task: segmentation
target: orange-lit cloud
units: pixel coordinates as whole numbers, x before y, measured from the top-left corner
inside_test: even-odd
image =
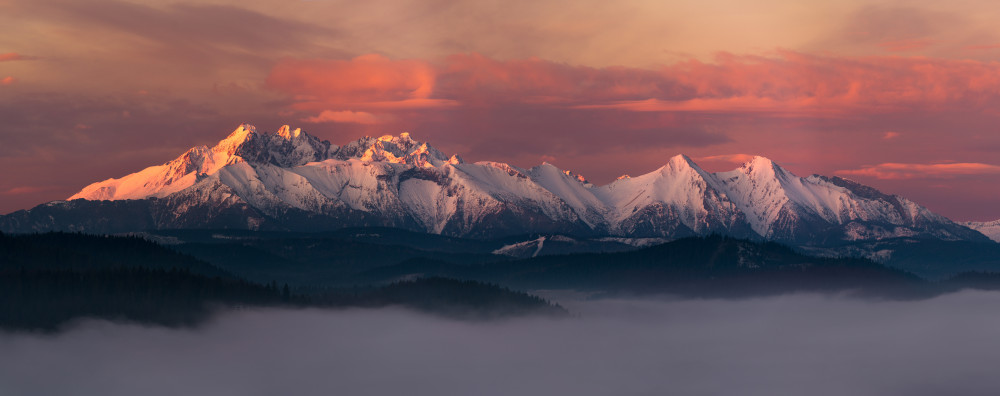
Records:
[[[448,57],[440,69],[438,94],[442,97],[455,99],[465,103],[514,102],[541,105],[566,105],[657,97],[677,98],[684,95],[682,88],[669,77],[655,70],[619,67],[595,68],[577,65],[571,65],[534,58],[499,61],[479,54],[456,54]]]
[[[901,132],[890,131],[888,131],[884,133],[883,138],[885,140],[892,140],[897,138],[901,136]]]
[[[416,103],[427,105],[434,104],[429,98],[434,89],[436,74],[434,70],[427,62],[416,60],[393,60],[377,54],[369,54],[346,60],[318,60],[314,59],[300,60],[289,59],[278,63],[271,71],[266,80],[266,85],[271,89],[292,94],[301,103],[348,103],[355,104],[378,103],[400,103],[404,106]]]
[[[292,95],[299,109],[320,110],[322,104],[333,103],[384,108],[416,108],[443,105],[487,106],[502,103],[594,109],[614,109],[630,111],[771,113],[777,116],[850,116],[861,113],[877,113],[948,108],[993,108],[1000,103],[1000,63],[911,57],[872,57],[850,58],[811,55],[783,50],[773,57],[720,54],[714,62],[690,60],[659,68],[644,69],[619,67],[597,68],[568,65],[534,58],[500,61],[476,54],[453,55],[438,63],[413,60],[392,60],[379,55],[367,55],[348,60],[287,60],[274,67],[266,82],[272,89]]]
[[[0,80],[0,85],[9,85],[15,82],[17,80],[13,77],[11,76],[7,76],[1,79]]]
[[[372,114],[367,112],[357,111],[337,111],[325,110],[316,116],[303,118],[302,121],[312,123],[334,122],[339,123],[375,124],[379,122],[379,118]]]
[[[8,61],[21,60],[27,59],[18,53],[11,52],[9,53],[0,53],[0,62]]]
[[[731,163],[742,164],[748,162],[753,159],[754,155],[741,153],[741,154],[718,155],[701,157],[697,158],[697,160],[702,161],[718,161]]]
[[[899,163],[884,163],[878,165],[849,170],[840,170],[835,173],[847,175],[873,177],[879,179],[908,179],[931,178],[946,178],[967,175],[1000,175],[1000,166],[982,163],[953,163],[931,164]]]
[[[974,106],[1000,99],[1000,63],[913,57],[871,57],[849,58],[811,55],[783,50],[775,57],[720,55],[713,64],[694,60],[668,66],[663,72],[692,90],[692,99],[680,101],[661,101],[649,103],[623,102],[619,106],[644,110],[704,110],[765,111],[772,112],[795,111],[813,114],[844,111],[869,113],[949,106]]]

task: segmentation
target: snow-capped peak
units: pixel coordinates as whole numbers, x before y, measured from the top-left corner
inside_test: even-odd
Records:
[[[309,162],[326,160],[338,147],[310,135],[297,128],[293,130],[286,124],[273,133],[260,133],[253,125],[243,124],[211,150],[219,155],[233,157],[226,159],[225,163],[231,163],[243,161],[255,164],[269,164],[284,167],[289,167],[303,165]]]
[[[683,154],[679,154],[672,157],[668,160],[668,164],[683,164],[689,166],[696,166],[692,160],[687,156]]]
[[[687,156],[682,154],[678,154],[670,158],[666,164],[659,168],[659,172],[674,172],[693,171],[697,173],[704,173],[704,171]]]
[[[289,125],[283,125],[275,134],[286,139],[287,140],[291,140],[299,137],[302,133],[300,128],[293,129],[292,131]]]
[[[383,224],[404,225],[415,220],[432,232],[450,232],[463,235],[476,229],[487,234],[497,227],[513,227],[512,232],[535,231],[530,227],[583,227],[590,232],[621,236],[672,237],[718,232],[744,237],[759,236],[783,241],[852,240],[924,234],[944,238],[986,239],[910,201],[842,179],[816,176],[801,179],[765,157],[757,156],[733,171],[708,173],[685,155],[673,156],[659,169],[636,177],[625,176],[605,186],[593,186],[582,176],[547,163],[528,169],[497,162],[465,163],[457,154],[450,157],[407,133],[361,138],[340,148],[286,125],[273,132],[260,132],[252,125],[242,124],[214,147],[196,146],[172,161],[117,179],[111,179],[88,186],[70,199],[111,200],[163,197],[183,191],[216,191],[221,184],[252,207],[278,213],[286,206],[321,214],[328,211],[356,210],[384,215]],[[966,224],[983,232],[990,225]]]
[[[245,162],[256,165],[267,164],[282,167],[292,167],[329,158],[336,146],[309,135],[299,129],[292,130],[287,124],[274,133],[260,133],[254,125],[244,123],[240,125],[225,138],[212,147],[202,146],[193,147],[177,158],[162,165],[154,166],[118,179],[110,179],[89,185],[69,199],[81,198],[95,200],[134,199],[165,196],[189,187],[205,176],[212,175],[228,165]]]
[[[460,158],[450,158],[428,144],[414,140],[408,132],[403,132],[399,136],[385,135],[377,138],[365,137],[343,146],[337,153],[337,157],[341,159],[357,158],[363,161],[374,161],[415,165],[421,167],[437,167],[449,162],[453,159],[460,163]]]
[[[964,225],[985,235],[994,241],[1000,242],[1000,219],[992,221],[982,222],[971,221],[962,223]]]
[[[779,165],[770,159],[762,156],[754,156],[748,161],[741,165],[738,170],[745,174],[762,177],[770,177],[786,172]]]
[[[213,151],[222,152],[226,152],[233,155],[238,149],[242,145],[249,141],[253,140],[257,134],[255,125],[246,124],[242,124],[225,138],[219,142],[213,147]]]
[[[732,206],[720,199],[713,176],[702,169],[685,155],[676,155],[668,160],[666,164],[655,171],[640,176],[620,178],[611,184],[595,188],[594,193],[611,209],[610,214],[617,227],[628,228],[644,227],[654,230],[662,230],[679,225],[695,232],[702,232],[714,226],[710,216],[720,215],[730,219],[736,219]],[[648,215],[658,217],[652,224],[643,223]]]

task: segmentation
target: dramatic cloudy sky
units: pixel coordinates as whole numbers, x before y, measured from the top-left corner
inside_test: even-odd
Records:
[[[497,160],[530,167],[545,160],[604,184],[620,174],[650,172],[676,153],[685,153],[710,171],[730,169],[753,154],[767,156],[799,175],[816,173],[848,177],[912,199],[956,220],[1000,219],[1000,27],[1000,10],[992,1],[746,1],[730,0],[650,1],[577,1],[323,0],[208,0],[204,1],[0,0],[0,214],[66,197],[90,182],[118,176],[174,158],[190,146],[215,143],[243,121],[270,131],[288,123],[340,145],[361,136],[406,132],[449,153],[460,153],[468,160]]]

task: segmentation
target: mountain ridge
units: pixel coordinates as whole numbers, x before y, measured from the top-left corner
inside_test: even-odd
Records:
[[[846,179],[821,176],[798,177],[771,160],[758,156],[729,172],[707,172],[685,155],[676,155],[655,171],[595,186],[581,176],[546,163],[527,169],[497,162],[466,163],[457,154],[449,156],[406,133],[362,138],[339,147],[286,125],[273,132],[259,132],[252,125],[242,124],[214,147],[196,146],[172,161],[118,178],[90,184],[65,202],[58,201],[0,217],[0,231],[13,232],[60,230],[103,232],[140,231],[126,226],[101,228],[99,219],[82,223],[65,221],[65,211],[100,211],[117,201],[140,201],[133,210],[150,212],[146,228],[332,229],[351,226],[387,226],[455,236],[486,237],[541,232],[628,237],[676,238],[697,235],[718,234],[804,245],[826,245],[840,242],[905,236],[947,240],[990,241],[985,236],[902,197],[891,195]]]
[[[996,220],[983,222],[971,221],[962,223],[963,225],[980,232],[996,242],[1000,242],[1000,219]]]

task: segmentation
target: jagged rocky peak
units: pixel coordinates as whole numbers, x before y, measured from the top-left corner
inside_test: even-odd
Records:
[[[213,147],[197,146],[171,161],[116,179],[110,179],[89,185],[70,199],[114,200],[168,197],[182,207],[213,207],[223,200],[234,199],[281,222],[285,210],[302,210],[313,216],[331,216],[331,226],[346,226],[344,211],[362,210],[385,225],[408,227],[418,218],[428,231],[466,235],[533,232],[548,229],[564,232],[592,232],[627,237],[675,237],[716,232],[743,237],[760,237],[793,243],[822,243],[826,241],[861,240],[917,235],[946,239],[986,240],[982,234],[956,224],[912,202],[845,179],[819,176],[800,178],[760,155],[732,171],[707,173],[684,154],[668,158],[660,169],[630,178],[626,176],[604,186],[591,186],[582,176],[547,163],[528,169],[497,162],[465,163],[458,155],[448,156],[407,134],[365,137],[339,148],[286,125],[268,133],[244,123]],[[397,183],[382,181],[380,171],[408,170],[413,167],[440,168],[411,174],[440,176],[433,181],[410,177]],[[162,227],[207,223],[193,214]],[[998,227],[994,224],[965,224],[987,234]],[[42,217],[30,221],[55,221]],[[363,167],[372,172],[355,172]],[[448,180],[447,187],[437,181]]]
[[[230,150],[259,141],[265,145],[280,145],[284,142],[288,142],[296,140],[312,140],[319,141],[319,139],[304,132],[299,128],[292,129],[289,125],[284,125],[274,132],[258,132],[257,128],[253,125],[244,123],[238,127],[224,139],[217,144],[213,149],[224,150]]]
[[[256,127],[249,124],[241,124],[225,138],[218,143],[213,147],[213,151],[233,154],[237,151],[239,147],[254,139],[257,136]]]
[[[287,168],[304,165],[310,162],[328,159],[337,147],[286,125],[271,133],[260,133],[252,124],[242,124],[213,147],[203,146],[193,147],[180,156],[164,164],[150,167],[138,172],[115,179],[109,179],[89,185],[68,199],[114,200],[119,199],[137,199],[149,197],[162,197],[192,186],[203,177],[214,174],[226,166],[244,162],[256,165],[273,165]]]
[[[338,147],[327,141],[323,141],[304,132],[300,128],[292,129],[289,125],[284,125],[274,132],[260,133],[255,126],[248,124],[241,124],[238,128],[212,148],[212,152],[221,153],[230,156],[238,157],[237,161],[227,161],[232,163],[241,160],[255,164],[270,164],[284,167],[299,166],[310,162],[328,159]]]
[[[283,125],[276,133],[276,135],[283,138],[287,140],[291,140],[299,137],[302,133],[300,128],[293,129],[292,131],[289,125]]]
[[[397,136],[387,135],[376,138],[367,136],[343,146],[337,151],[336,158],[343,159],[357,158],[366,161],[377,161],[412,165],[422,167],[437,167],[446,164],[458,164],[463,162],[456,154],[450,158],[435,148],[426,143],[417,141],[406,131]]]
[[[563,173],[568,176],[575,179],[581,183],[586,184],[591,184],[583,175],[575,173],[569,170],[563,170]]]

